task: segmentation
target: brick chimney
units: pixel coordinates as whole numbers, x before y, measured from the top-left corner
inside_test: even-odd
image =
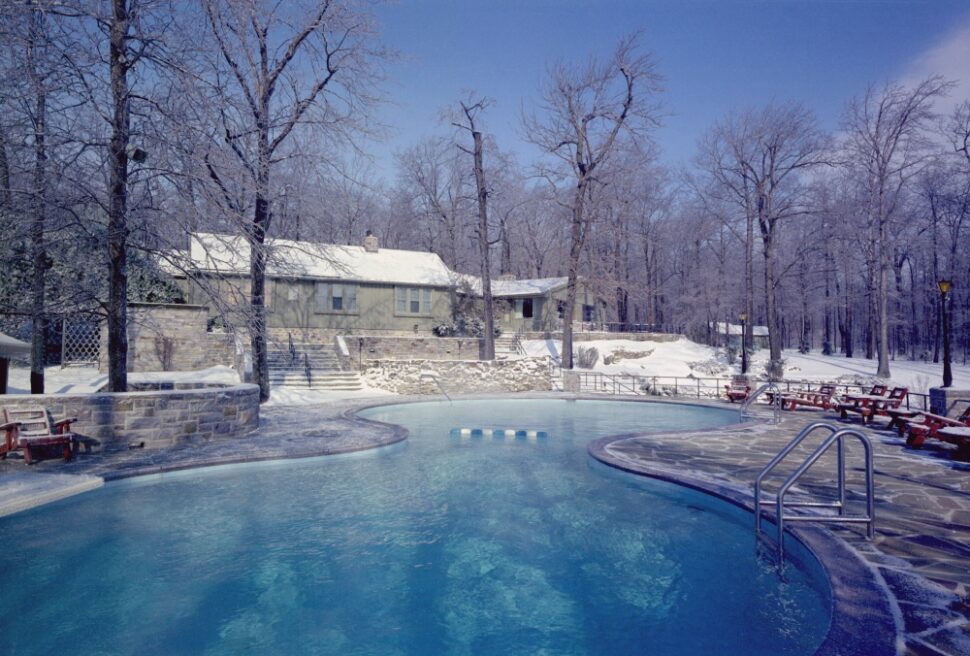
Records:
[[[379,239],[369,230],[367,229],[365,238],[363,240],[363,247],[367,253],[377,253],[379,249]]]

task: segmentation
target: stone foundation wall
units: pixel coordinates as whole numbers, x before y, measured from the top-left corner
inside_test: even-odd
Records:
[[[574,332],[573,338],[574,342],[580,342],[606,340],[621,340],[655,342],[664,343],[675,342],[681,339],[682,335],[666,333],[630,333],[608,332]]]
[[[475,361],[479,360],[481,349],[481,340],[477,338],[398,337],[347,336],[343,338],[348,348],[350,362],[356,368],[361,369],[370,360],[423,360],[452,361],[456,360]]]
[[[126,449],[130,443],[144,442],[145,448],[161,448],[183,443],[202,441],[217,437],[230,438],[246,434],[257,428],[259,423],[259,388],[255,385],[245,384],[227,387],[118,393],[29,395],[13,395],[0,397],[0,407],[44,406],[56,420],[65,417],[77,417],[77,422],[72,425],[72,432],[81,436],[95,439],[104,450]]]
[[[128,337],[129,343],[128,372],[163,371],[192,371],[219,365],[234,366],[235,348],[231,335],[224,333],[211,333],[207,331],[208,308],[204,306],[172,304],[130,304],[128,311]],[[100,370],[107,371],[107,326],[102,324]]]
[[[454,361],[421,359],[409,360],[366,360],[362,374],[368,385],[401,394],[441,394],[441,390],[431,376],[436,376],[447,393],[503,392],[548,391],[552,389],[552,363],[549,357],[536,357],[511,360],[483,361]]]

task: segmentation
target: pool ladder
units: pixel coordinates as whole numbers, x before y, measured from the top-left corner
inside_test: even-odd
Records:
[[[773,391],[773,395],[771,404],[773,409],[773,422],[778,425],[781,421],[781,392],[779,386],[773,382],[768,382],[758,387],[755,392],[746,398],[742,403],[739,410],[740,418],[742,421],[749,415],[748,410],[752,403],[762,394],[768,391]]]
[[[776,548],[779,567],[784,564],[784,530],[787,522],[809,522],[855,524],[864,524],[866,528],[866,537],[871,540],[874,536],[874,483],[873,450],[870,440],[859,430],[842,428],[823,422],[816,422],[804,427],[761,471],[754,482],[755,518],[755,535],[759,541],[767,536],[762,530],[763,506],[774,506],[777,531]],[[786,498],[789,491],[799,480],[834,444],[836,448],[838,498],[834,501],[791,501]],[[863,444],[865,464],[865,514],[849,516],[846,511],[845,440],[851,437],[858,439]],[[827,431],[827,436],[784,481],[775,494],[773,499],[762,499],[762,486],[764,481],[783,460],[812,434],[819,430]],[[825,508],[835,509],[838,514],[792,514],[787,509],[796,507]]]

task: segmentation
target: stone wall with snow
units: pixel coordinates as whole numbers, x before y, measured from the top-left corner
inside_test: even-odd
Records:
[[[349,358],[356,368],[362,368],[369,360],[458,360],[477,361],[480,355],[482,339],[476,338],[418,337],[348,336],[344,338],[349,352]]]
[[[213,386],[197,389],[180,389],[118,393],[27,395],[3,396],[0,405],[8,408],[44,406],[55,420],[65,417],[76,417],[71,430],[80,436],[94,439],[103,450],[126,449],[130,443],[144,443],[145,448],[162,448],[184,443],[201,442],[215,437],[230,438],[247,434],[259,426],[259,387],[250,383],[230,386]]]
[[[401,394],[441,394],[436,378],[447,393],[548,391],[552,389],[552,360],[547,357],[533,357],[512,360],[480,361],[456,361],[417,359],[405,360],[370,360],[364,362],[362,374],[367,384],[374,387]]]

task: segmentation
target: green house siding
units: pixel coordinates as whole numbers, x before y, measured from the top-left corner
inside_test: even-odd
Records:
[[[562,329],[562,319],[559,315],[559,303],[565,304],[567,290],[563,288],[543,295],[516,297],[495,300],[495,312],[496,320],[503,333],[513,333],[520,329],[531,331],[553,331]],[[594,305],[593,296],[588,288],[580,282],[573,314],[573,322],[583,322],[583,305]],[[523,312],[524,307],[516,302],[527,300],[532,302],[532,317],[522,316],[528,312]]]
[[[391,284],[357,283],[338,281],[295,280],[275,278],[266,280],[266,315],[268,328],[339,330],[350,333],[357,331],[430,333],[435,324],[451,320],[451,292],[449,288],[402,286],[404,289],[417,289],[418,312],[411,312],[410,293],[404,311],[399,310],[397,286]],[[243,277],[219,279],[212,277],[205,280],[205,286],[236,307],[248,305],[249,280]],[[202,303],[210,298],[199,284],[182,279],[182,286],[189,303]]]
[[[405,332],[430,332],[434,324],[449,320],[451,313],[450,291],[444,288],[401,286],[402,290],[418,289],[418,310],[412,313],[409,300],[403,311],[398,307],[396,285],[337,281],[285,280],[275,279],[273,286],[271,310],[266,316],[269,327],[331,329],[351,332],[356,330]],[[341,309],[334,309],[333,289],[336,285],[342,287]],[[348,298],[354,298],[354,304],[349,308]],[[347,287],[353,287],[352,293]]]

